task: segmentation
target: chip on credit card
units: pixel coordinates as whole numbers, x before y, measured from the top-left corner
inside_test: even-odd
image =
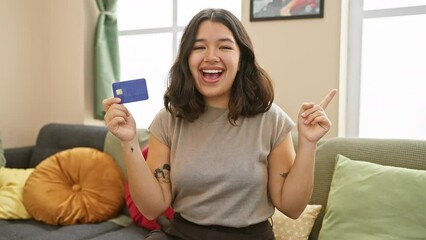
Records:
[[[114,97],[120,98],[122,104],[127,103],[145,100],[149,99],[148,98],[148,93],[147,89],[146,80],[143,78],[139,79],[131,80],[116,82],[112,84],[112,85]]]

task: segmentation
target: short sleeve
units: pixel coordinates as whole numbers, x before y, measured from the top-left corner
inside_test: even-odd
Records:
[[[274,132],[271,135],[271,143],[272,149],[273,149],[281,143],[292,129],[295,127],[295,122],[289,117],[287,113],[283,111],[280,107],[275,104],[274,103],[268,113],[273,120],[275,120],[271,122],[274,124],[272,131]]]
[[[173,130],[172,127],[174,126],[173,123],[174,119],[175,119],[170,112],[169,112],[164,108],[158,112],[154,119],[149,128],[151,134],[157,138],[160,142],[170,147],[171,145],[171,137],[170,137]]]

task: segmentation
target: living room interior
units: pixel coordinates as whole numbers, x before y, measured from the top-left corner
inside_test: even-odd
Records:
[[[102,121],[94,119],[93,49],[94,33],[99,12],[95,1],[86,1],[44,0],[35,2],[26,0],[5,1],[6,7],[2,8],[2,41],[1,70],[3,77],[0,89],[6,89],[1,96],[1,108],[5,113],[0,122],[5,148],[33,144],[38,130],[45,124],[49,122],[80,123],[94,125],[103,125]],[[259,63],[267,70],[274,80],[276,92],[275,102],[294,119],[302,102],[307,101],[320,101],[324,95],[332,89],[338,89],[338,96],[328,107],[327,112],[334,126],[326,136],[353,136],[346,127],[354,118],[348,116],[347,102],[349,97],[347,89],[353,81],[348,81],[348,1],[339,1],[324,5],[324,18],[269,21],[250,21],[250,1],[241,1],[241,20],[252,38]],[[421,122],[425,115],[417,112],[409,120],[413,123]],[[425,102],[416,97],[419,93],[407,93],[406,97],[411,95],[419,107]],[[424,50],[417,49],[420,56]],[[392,104],[402,101],[397,99]],[[383,106],[384,111],[390,109]]]
[[[57,0],[53,1],[46,0],[38,1],[20,0],[16,1],[6,1],[2,11],[1,29],[3,38],[1,62],[3,77],[0,89],[9,89],[1,95],[1,108],[5,113],[0,121],[0,126],[5,148],[33,144],[39,129],[48,122],[79,123],[94,125],[103,125],[102,121],[94,120],[93,99],[93,45],[96,22],[99,13],[95,1],[80,0],[74,1]],[[319,101],[333,88],[339,89],[339,95],[328,107],[327,112],[333,124],[328,136],[337,136],[340,128],[339,117],[339,101],[345,94],[340,85],[340,54],[341,8],[340,3],[324,5],[325,18],[258,22],[249,22],[249,1],[241,1],[242,11],[242,21],[250,35],[260,64],[267,70],[274,80],[276,91],[276,103],[286,110],[291,117],[295,117],[300,106],[305,101]],[[298,46],[303,46],[303,51],[299,50]],[[298,34],[286,34],[294,32]]]
[[[3,2],[0,11],[0,33],[2,37],[0,49],[0,70],[3,78],[0,82],[0,107],[3,113],[0,122],[1,141],[4,149],[34,146],[42,128],[50,123],[73,124],[88,126],[104,126],[104,121],[95,118],[94,105],[93,49],[94,35],[99,12],[95,0],[9,0]],[[348,64],[353,63],[348,57],[349,0],[333,1],[324,1],[324,16],[319,18],[261,21],[250,21],[250,0],[241,0],[241,20],[251,37],[259,64],[271,75],[275,85],[275,103],[281,107],[295,120],[301,104],[307,101],[319,101],[332,89],[338,89],[338,94],[326,109],[327,114],[333,124],[332,128],[324,138],[331,140],[321,148],[317,158],[324,159],[324,165],[318,167],[320,176],[316,181],[327,187],[314,193],[314,201],[323,205],[321,217],[324,217],[325,206],[324,202],[329,193],[334,164],[334,156],[345,153],[354,158],[387,165],[425,170],[426,132],[411,139],[361,139],[353,135],[348,125],[352,124],[346,101],[351,97],[348,91],[352,86],[348,76]],[[419,95],[414,98],[417,104],[426,104],[425,100]],[[425,115],[417,112],[412,114],[419,119],[426,119]],[[309,239],[317,239],[320,226],[315,226],[315,236]],[[425,6],[421,6],[419,15],[425,16]],[[398,161],[397,157],[407,156],[407,161]],[[388,113],[386,107],[376,110]],[[80,133],[79,138],[84,140],[84,133]],[[426,53],[425,49],[417,49],[422,53]],[[376,151],[377,146],[383,147],[380,151]],[[420,208],[418,212],[424,212],[425,208]],[[374,160],[383,156],[387,159]],[[397,128],[404,128],[404,122]],[[421,133],[425,128],[419,127]],[[60,137],[66,139],[69,135]],[[95,141],[102,142],[103,138]],[[408,183],[413,179],[407,178]]]

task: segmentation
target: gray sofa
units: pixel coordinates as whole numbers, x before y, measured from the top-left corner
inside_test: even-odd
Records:
[[[148,231],[133,224],[122,224],[118,221],[108,221],[92,224],[79,224],[64,226],[49,225],[35,220],[0,220],[0,240],[86,240],[142,239]],[[6,167],[11,168],[33,168],[39,164],[42,160],[60,151],[76,147],[88,147],[104,150],[104,142],[108,132],[105,127],[81,125],[52,123],[46,125],[40,131],[35,146],[5,149]],[[123,213],[125,213],[125,206],[123,206]]]
[[[352,159],[360,159],[370,162],[399,167],[426,170],[426,141],[414,140],[391,140],[377,139],[343,138],[335,137],[321,140],[318,145],[316,157],[315,182],[313,195],[310,204],[319,204],[323,206],[310,235],[309,239],[313,240],[318,238],[319,233],[325,212],[337,153]],[[7,161],[7,167],[14,168],[23,168],[34,167],[47,157],[59,151],[79,146],[93,147],[104,151],[105,139],[112,138],[105,127],[79,125],[59,124],[52,123],[47,125],[41,129],[35,146],[12,149],[6,149],[5,153]],[[48,225],[32,220],[0,220],[0,240],[7,239],[68,239],[143,239],[147,231],[133,224],[122,226],[112,221],[107,221],[95,224],[78,224],[64,227]],[[146,131],[141,132],[145,135],[150,134]],[[146,136],[139,139],[146,139]]]

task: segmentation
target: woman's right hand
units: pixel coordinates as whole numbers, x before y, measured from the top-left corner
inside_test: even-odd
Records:
[[[120,104],[121,100],[120,98],[110,98],[103,100],[102,104],[105,111],[105,115],[104,118],[106,126],[111,133],[117,137],[120,141],[124,142],[128,142],[134,139],[136,135],[136,125],[135,121],[133,117],[126,107],[122,104]]]

